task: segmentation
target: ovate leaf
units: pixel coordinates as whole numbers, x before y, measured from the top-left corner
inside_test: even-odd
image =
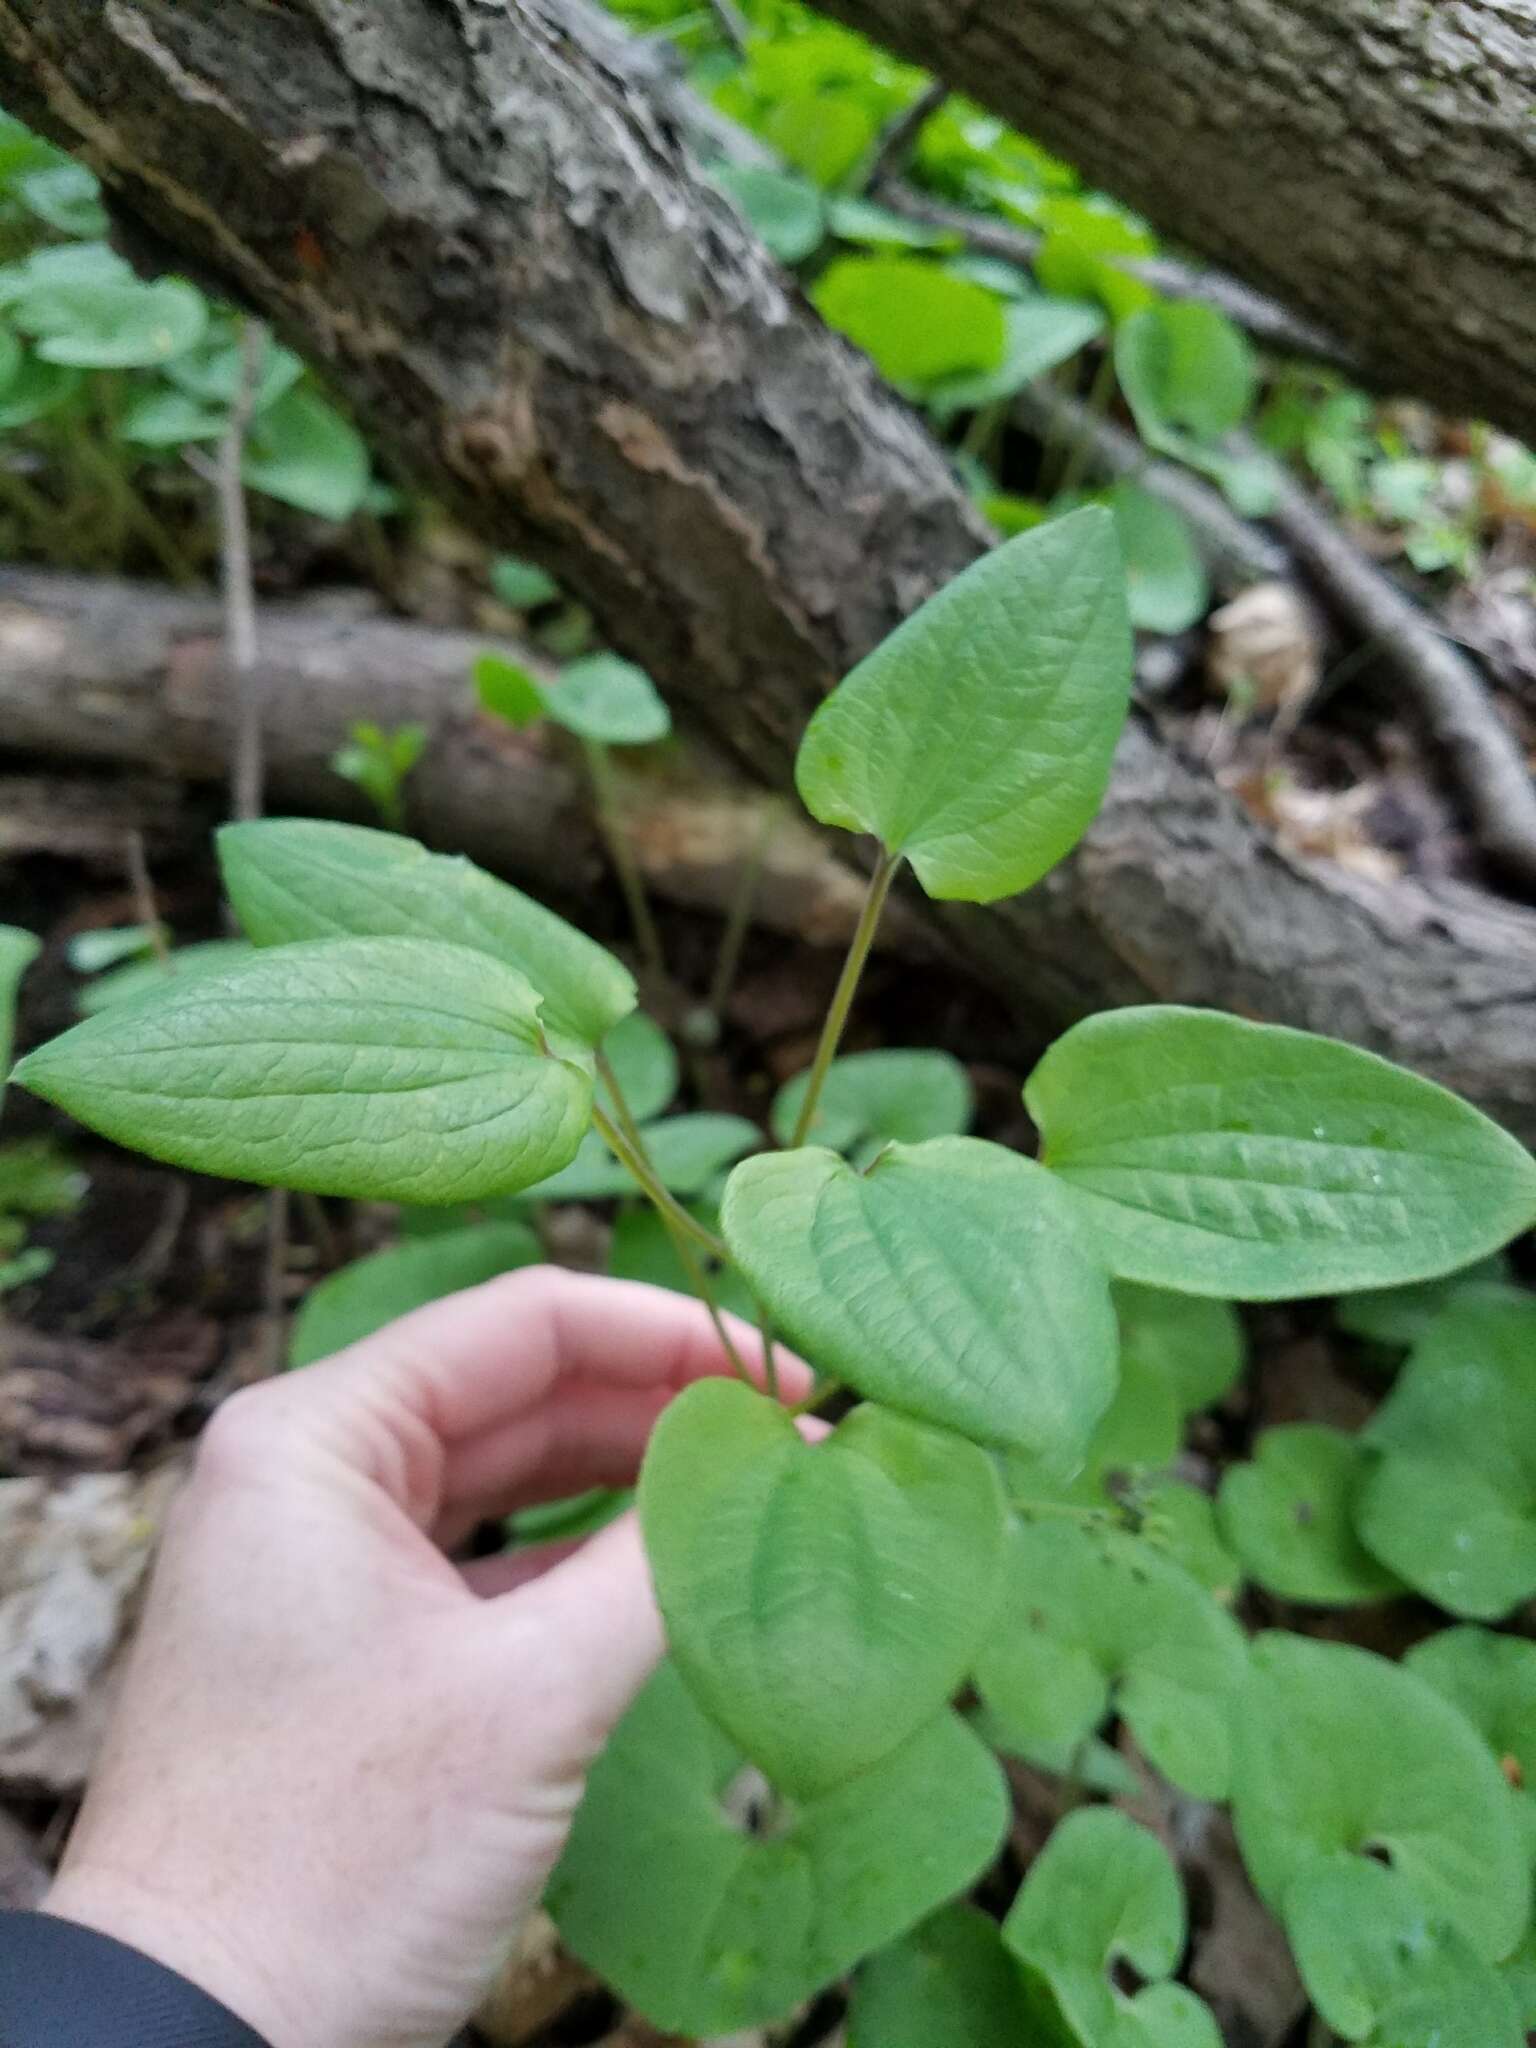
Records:
[[[1514,1947],[1527,1923],[1530,1902],[1523,1831],[1496,1762],[1462,1715],[1417,1675],[1361,1649],[1274,1632],[1259,1636],[1250,1653],[1252,1672],[1237,1719],[1233,1784],[1234,1817],[1244,1860],[1259,1892],[1275,1910],[1282,1910],[1292,1884],[1313,1865],[1342,1853],[1383,1855],[1408,1885],[1422,1908],[1460,1931],[1484,1960],[1498,1960]]]
[[[1070,1226],[1048,1178],[1030,1161],[981,1141],[957,1137],[889,1147],[863,1175],[819,1147],[762,1156],[735,1169],[722,1204],[722,1228],[732,1253],[788,1338],[818,1366],[872,1399],[987,1442],[1067,1461],[1080,1455],[1114,1390],[1115,1326],[1106,1279]]]
[[[493,558],[489,568],[489,580],[494,594],[502,603],[515,610],[530,611],[555,600],[560,595],[558,583],[548,572],[537,564],[509,555]]]
[[[757,1836],[729,1819],[721,1799],[740,1772],[741,1753],[702,1715],[670,1663],[651,1681],[595,1764],[563,1858],[550,1883],[546,1903],[568,1947],[654,2023],[690,2036],[712,2037],[777,2019],[968,1888],[995,1854],[1007,1824],[1007,1800],[997,1762],[955,1716],[945,1713],[875,1768],[844,1786],[788,1809]]]
[[[478,701],[483,709],[519,729],[538,723],[546,714],[545,694],[538,680],[523,666],[493,652],[488,652],[477,657],[472,666],[472,679]]]
[[[219,856],[226,889],[244,929],[261,946],[329,936],[421,936],[477,949],[521,971],[544,998],[544,1018],[552,1032],[593,1047],[635,1006],[634,980],[618,960],[554,913],[460,857],[436,856],[403,835],[319,821],[291,819],[227,826],[219,835]]]
[[[514,1222],[487,1222],[393,1245],[351,1263],[320,1281],[306,1296],[290,1332],[288,1363],[292,1368],[310,1364],[365,1338],[411,1310],[521,1266],[537,1263],[543,1255],[537,1238],[528,1226]]]
[[[821,316],[870,356],[885,377],[906,389],[919,389],[955,375],[993,371],[1003,359],[1007,335],[1002,301],[991,291],[920,256],[885,253],[839,257],[829,264],[811,292]]]
[[[938,593],[853,670],[810,721],[797,761],[797,784],[808,809],[822,822],[877,835],[891,852],[907,856],[929,896],[987,902],[1029,887],[1079,839],[1101,801],[1128,702],[1131,651],[1123,574],[1112,522],[1100,508],[1089,508],[1019,536],[985,556]]]
[[[246,486],[315,516],[335,521],[348,520],[361,506],[371,480],[367,444],[345,418],[313,391],[294,389],[258,414],[252,422],[241,471]]]
[[[997,1923],[972,1905],[958,1904],[945,1908],[900,1940],[870,1957],[856,1973],[848,2021],[848,2048],[998,2048],[1032,2041],[1030,2007],[1018,1969],[1003,1943]]]
[[[1014,1531],[1005,1574],[1003,1602],[976,1668],[976,1681],[986,1701],[1015,1729],[1044,1746],[1074,1746],[1092,1733],[1113,1705],[1129,1725],[1150,1761],[1172,1782],[1199,1798],[1222,1798],[1227,1791],[1233,1711],[1247,1671],[1244,1640],[1235,1622],[1189,1573],[1143,1540],[1120,1531],[1054,1518],[1031,1523],[1026,1517]]]
[[[1187,522],[1175,508],[1151,492],[1129,482],[1118,485],[1107,495],[1125,560],[1131,623],[1140,630],[1170,635],[1181,633],[1204,617],[1210,602],[1210,584]]]
[[[670,714],[645,671],[611,654],[596,654],[568,664],[555,685],[542,692],[546,715],[585,740],[611,745],[642,745],[664,738],[671,728]]]
[[[1170,431],[1184,431],[1205,442],[1219,439],[1246,418],[1255,393],[1258,369],[1249,343],[1232,321],[1216,309],[1190,300],[1158,303],[1133,314],[1119,327],[1115,339],[1115,366],[1122,388],[1144,438],[1155,445]]]
[[[1347,1605],[1386,1598],[1402,1590],[1401,1581],[1366,1551],[1355,1532],[1352,1509],[1365,1466],[1357,1439],[1323,1425],[1301,1424],[1270,1429],[1259,1435],[1253,1462],[1230,1466],[1222,1483],[1220,1512],[1223,1531],[1253,1581],[1283,1598],[1320,1605]]]
[[[759,166],[721,165],[710,172],[711,181],[729,195],[778,261],[791,265],[801,262],[819,246],[826,228],[821,194],[808,178]]]
[[[700,1381],[671,1404],[654,1431],[640,1482],[641,1519],[653,1576],[676,1665],[702,1707],[780,1787],[801,1796],[822,1792],[876,1763],[940,1713],[965,1676],[994,1606],[1004,1533],[1003,1495],[990,1459],[974,1445],[867,1406],[855,1410],[823,1443],[808,1445],[783,1409],[736,1381]]]
[[[1487,1285],[1466,1289],[1429,1325],[1388,1398],[1363,1433],[1371,1465],[1360,1487],[1356,1525],[1366,1546],[1382,1563],[1450,1612],[1478,1619],[1497,1619],[1536,1591],[1536,1298],[1512,1288]]]
[[[420,939],[347,939],[263,950],[227,969],[169,979],[163,988],[101,1012],[30,1054],[15,1070],[18,1081],[107,1137],[177,1166],[266,1184],[374,1199],[446,1203],[511,1192],[542,1178],[573,1156],[591,1113],[591,1070],[545,1051],[537,993],[517,971],[462,947]]]
[[[227,414],[204,404],[183,390],[164,385],[150,388],[132,401],[124,410],[116,429],[123,440],[154,448],[178,447],[188,443],[218,439],[227,428]]]
[[[1043,1136],[1043,1159],[1071,1190],[1101,1255],[1124,1277],[1198,1294],[1265,1300],[1389,1284],[1451,1270],[1505,1242],[1536,1219],[1536,1162],[1514,1138],[1449,1092],[1371,1054],[1327,1038],[1205,1011],[1169,1006],[1108,1011],[1073,1028],[1048,1051],[1025,1086],[1025,1101]]]
[[[972,1090],[965,1069],[949,1054],[932,1050],[888,1049],[842,1056],[831,1063],[808,1137],[810,1142],[848,1153],[873,1142],[916,1143],[936,1137],[962,1134],[972,1118]],[[775,1096],[770,1119],[774,1134],[782,1145],[789,1145],[804,1100],[809,1072],[794,1076]]]
[[[666,1109],[677,1091],[679,1076],[678,1057],[666,1032],[649,1017],[636,1009],[613,1026],[603,1041],[601,1051],[615,1079],[629,1114],[639,1123],[646,1123]],[[599,1079],[598,1101],[611,1117],[618,1112],[605,1079]]]

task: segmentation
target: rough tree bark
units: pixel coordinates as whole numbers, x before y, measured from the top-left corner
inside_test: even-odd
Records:
[[[592,604],[614,642],[651,668],[691,717],[765,779],[781,781],[806,714],[829,683],[986,541],[941,454],[860,357],[824,331],[720,201],[699,185],[612,43],[565,26],[550,0],[168,0],[107,0],[83,37],[76,0],[0,0],[8,100],[80,146],[118,198],[185,254],[221,273],[330,372],[376,434],[490,537],[539,556]],[[1110,802],[1079,857],[1023,899],[947,920],[989,977],[1042,1021],[1151,995],[1204,1001],[1359,1039],[1460,1087],[1529,1135],[1536,1131],[1529,1030],[1536,996],[1536,919],[1462,891],[1374,891],[1288,858],[1143,724],[1131,725]]]
[[[1376,382],[1487,418],[1536,441],[1536,120],[1536,13],[1527,0],[1198,0],[820,0],[828,11],[946,79],[1064,155],[1176,238],[1339,335]]]

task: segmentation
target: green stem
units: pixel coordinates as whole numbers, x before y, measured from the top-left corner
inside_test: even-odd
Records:
[[[724,1253],[725,1247],[693,1219],[660,1182],[644,1145],[643,1137],[627,1104],[610,1062],[599,1050],[595,1062],[613,1101],[619,1127],[615,1129],[601,1110],[594,1107],[594,1121],[605,1141],[636,1178],[656,1207],[684,1269],[706,1309],[719,1342],[734,1372],[749,1385],[752,1380],[726,1327],[707,1272],[695,1253],[691,1237],[694,1233]]]
[[[648,974],[657,982],[665,981],[665,963],[660,940],[638,866],[621,817],[610,754],[606,744],[584,739],[583,745],[593,792],[595,814],[620,883],[635,936]]]
[[[829,1069],[836,1054],[889,890],[901,857],[883,850],[871,878],[865,902],[825,1021],[790,1144],[792,1149],[804,1144],[815,1117]]]
[[[811,1414],[825,1402],[844,1390],[844,1383],[835,1379],[823,1378],[816,1388],[799,1402],[791,1406],[788,1412],[792,1419]]]
[[[661,1213],[712,1257],[723,1260],[729,1257],[728,1249],[721,1239],[694,1218],[663,1185],[648,1160],[635,1150],[623,1133],[599,1106],[593,1105],[593,1124],[610,1149],[636,1180]]]

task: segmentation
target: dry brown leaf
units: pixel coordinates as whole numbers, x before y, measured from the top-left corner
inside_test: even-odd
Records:
[[[1320,674],[1320,641],[1311,611],[1302,595],[1290,584],[1274,581],[1251,586],[1214,613],[1208,622],[1207,673],[1213,688],[1243,711],[1266,714],[1299,707],[1315,692]]]
[[[32,1478],[0,1482],[0,1784],[68,1794],[83,1785],[103,1731],[128,1631],[163,1519],[180,1482],[181,1466],[168,1465],[148,1475],[87,1474],[57,1483]]]
[[[1366,823],[1381,794],[1377,785],[1367,781],[1345,791],[1307,788],[1285,773],[1244,767],[1227,772],[1218,778],[1259,820],[1270,827],[1282,847],[1295,855],[1330,859],[1355,874],[1377,882],[1390,882],[1404,873],[1404,861],[1372,839]]]

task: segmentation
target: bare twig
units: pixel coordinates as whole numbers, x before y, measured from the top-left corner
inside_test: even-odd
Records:
[[[164,965],[169,964],[169,949],[165,931],[159,919],[153,885],[149,869],[142,830],[133,827],[126,835],[126,864],[138,922],[146,928],[155,957]]]
[[[1271,519],[1330,607],[1378,651],[1410,694],[1431,733],[1448,755],[1450,770],[1469,810],[1481,846],[1492,860],[1529,887],[1536,884],[1536,787],[1515,737],[1499,716],[1478,669],[1420,606],[1365,555],[1300,484],[1285,477]]]
[[[923,127],[949,96],[949,89],[941,80],[933,79],[922,90],[887,126],[877,140],[861,181],[863,190],[882,197],[882,187],[903,172]]]
[[[255,675],[258,649],[248,512],[242,474],[246,438],[255,402],[266,345],[266,328],[263,322],[249,317],[242,322],[240,378],[219,453],[216,484],[219,512],[225,617],[225,653],[236,687],[236,731],[232,757],[230,809],[237,822],[261,816],[263,775],[260,698]]]

